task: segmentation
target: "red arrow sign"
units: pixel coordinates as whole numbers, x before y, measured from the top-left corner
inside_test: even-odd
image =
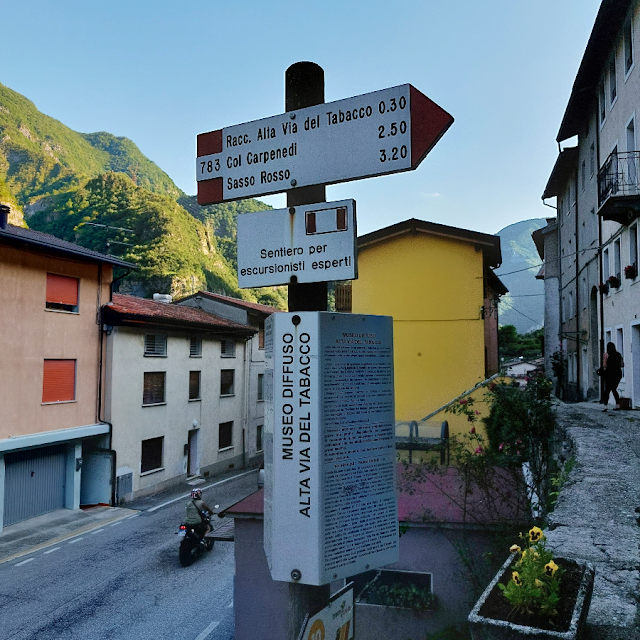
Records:
[[[196,169],[198,184],[198,202],[202,205],[281,192],[289,189],[320,184],[331,184],[415,169],[453,122],[453,117],[411,85],[407,84],[331,103],[325,103],[272,117],[198,135]]]

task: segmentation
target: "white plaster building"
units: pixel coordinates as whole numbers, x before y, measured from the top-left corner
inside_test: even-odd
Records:
[[[638,216],[640,212],[640,155],[637,131],[640,114],[640,66],[636,63],[640,52],[640,3],[636,0],[604,0],[601,4],[556,140],[563,146],[542,198],[556,198],[558,253],[554,257],[545,249],[545,269],[554,260],[558,265],[559,334],[556,342],[562,346],[567,362],[565,388],[566,398],[579,400],[598,396],[600,381],[596,375],[606,343],[614,342],[623,355],[626,365],[619,391],[636,405],[640,404],[640,290],[638,274]]]
[[[112,448],[116,453],[116,492],[118,502],[155,492],[193,476],[207,476],[260,463],[261,459],[258,415],[262,404],[258,386],[259,373],[254,366],[255,384],[251,384],[251,354],[258,339],[258,329],[245,322],[236,322],[188,305],[172,304],[115,294],[111,303],[103,307],[103,325],[108,333],[106,355],[106,418],[112,425]]]

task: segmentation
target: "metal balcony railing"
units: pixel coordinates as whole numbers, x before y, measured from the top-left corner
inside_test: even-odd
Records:
[[[640,196],[640,151],[620,152],[614,151],[607,159],[598,173],[598,188],[599,206],[601,207],[608,198],[615,196]]]

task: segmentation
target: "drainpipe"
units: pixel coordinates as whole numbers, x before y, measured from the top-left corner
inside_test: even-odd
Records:
[[[599,340],[600,347],[598,357],[598,361],[601,367],[604,350],[604,293],[600,291],[600,287],[598,285],[599,299],[600,303],[599,316],[600,331]],[[602,245],[603,241],[602,222],[602,218],[598,211],[598,255],[599,283],[603,281],[603,256]],[[600,162],[600,129],[598,121],[598,107],[596,107],[596,148],[597,168],[598,210],[600,205],[599,198],[599,184]],[[600,380],[600,400],[604,395],[604,379],[601,375]]]
[[[580,332],[580,297],[579,266],[580,255],[579,246],[579,226],[578,222],[579,210],[579,186],[578,182],[579,172],[579,161],[575,171],[576,200],[575,217],[575,250],[576,254],[575,258],[576,306],[576,325],[577,337],[576,341],[577,397],[579,401],[583,401],[582,392],[582,374],[581,363],[582,359],[581,352],[582,347],[579,340]]]

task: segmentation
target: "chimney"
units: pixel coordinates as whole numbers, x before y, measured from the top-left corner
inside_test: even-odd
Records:
[[[7,227],[8,221],[8,217],[10,212],[10,208],[6,205],[0,204],[0,229],[5,230]]]

